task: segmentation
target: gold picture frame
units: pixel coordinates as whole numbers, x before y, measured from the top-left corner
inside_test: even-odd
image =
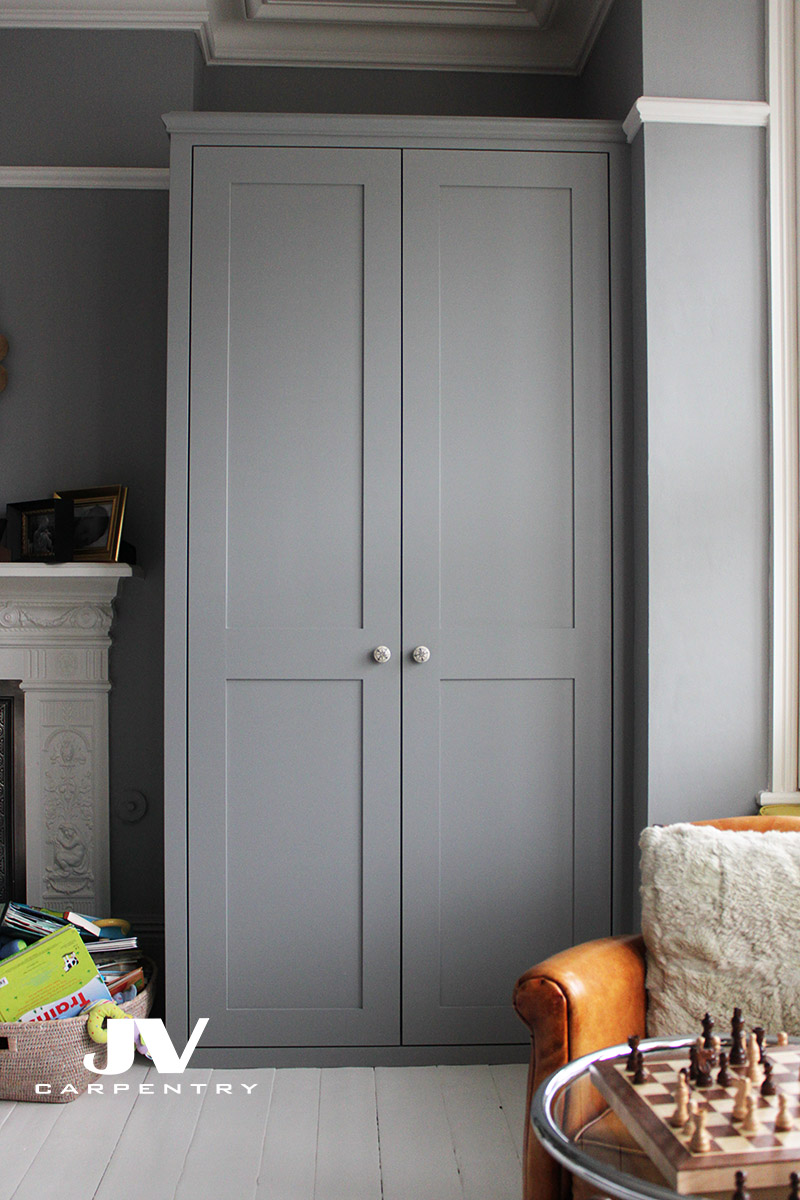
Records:
[[[55,492],[54,497],[72,499],[74,506],[73,559],[83,561],[118,562],[122,527],[127,495],[127,487],[120,485],[113,486]]]

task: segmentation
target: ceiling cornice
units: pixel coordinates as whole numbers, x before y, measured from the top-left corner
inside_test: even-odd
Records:
[[[207,63],[224,65],[319,66],[444,69],[578,74],[584,66],[612,0],[2,0],[0,27],[192,30],[199,37]]]

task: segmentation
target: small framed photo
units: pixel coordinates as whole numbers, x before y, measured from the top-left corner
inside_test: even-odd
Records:
[[[7,505],[7,541],[12,561],[35,562],[56,562],[67,561],[72,558],[73,502],[69,499],[58,497]]]
[[[68,499],[74,505],[73,540],[73,556],[75,560],[117,562],[119,553],[122,527],[128,488],[118,485],[106,487],[53,493],[58,498]]]

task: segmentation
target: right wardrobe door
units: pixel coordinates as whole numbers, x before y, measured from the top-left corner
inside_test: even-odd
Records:
[[[607,156],[591,153],[414,150],[404,152],[403,251],[403,1039],[406,1044],[512,1043],[521,1040],[509,1000],[514,980],[523,969],[560,948],[610,931],[611,771],[611,582],[609,292]]]

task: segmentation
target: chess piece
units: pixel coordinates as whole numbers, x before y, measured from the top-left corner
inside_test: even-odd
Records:
[[[635,1085],[640,1085],[646,1082],[646,1076],[644,1068],[644,1059],[642,1051],[636,1050],[635,1069],[635,1074],[633,1075],[632,1082]]]
[[[729,1059],[730,1066],[739,1066],[744,1064],[745,1060],[743,1040],[743,1036],[744,1024],[740,1008],[734,1008],[731,1026],[731,1032],[732,1044]]]
[[[689,1148],[691,1152],[700,1154],[709,1152],[711,1148],[711,1138],[706,1128],[707,1110],[704,1108],[699,1110],[696,1116],[694,1129]]]
[[[703,1030],[703,1047],[706,1049],[712,1049],[712,1031],[714,1026],[714,1022],[709,1013],[706,1012],[701,1022]]]
[[[788,1109],[788,1097],[783,1093],[778,1094],[778,1108],[774,1125],[775,1132],[787,1132],[793,1129],[794,1123]]]
[[[732,1200],[750,1200],[750,1194],[745,1190],[746,1174],[742,1171],[737,1169],[735,1176],[735,1192],[733,1193]]]
[[[749,1134],[756,1134],[760,1132],[762,1128],[756,1109],[756,1101],[754,1095],[750,1094],[747,1097],[747,1110],[742,1127],[742,1132]]]
[[[747,1100],[750,1094],[751,1086],[750,1080],[745,1076],[741,1076],[737,1079],[736,1088],[736,1094],[732,1114],[733,1119],[737,1121],[743,1121],[747,1113]]]
[[[676,1101],[676,1108],[669,1120],[670,1125],[674,1128],[681,1128],[685,1126],[689,1117],[689,1090],[684,1077],[680,1075],[678,1086],[675,1092],[674,1097]]]
[[[627,1039],[630,1050],[626,1063],[626,1072],[633,1073],[636,1069],[636,1053],[641,1040],[639,1036],[633,1035]]]
[[[697,1046],[693,1044],[689,1049],[689,1057],[690,1061],[689,1070],[689,1080],[693,1083],[696,1081],[698,1073],[698,1051]]]
[[[720,1037],[716,1035],[712,1037],[712,1065],[716,1065],[719,1059],[722,1045],[722,1041]]]
[[[695,1081],[697,1088],[703,1088],[711,1086],[712,1082],[711,1065],[711,1051],[704,1049],[697,1052],[697,1076]]]
[[[750,1037],[747,1048],[747,1075],[753,1084],[760,1084],[763,1076],[760,1064],[760,1050],[755,1032],[753,1032]]]
[[[765,1097],[776,1095],[776,1087],[772,1079],[773,1063],[766,1057],[763,1064],[764,1078],[760,1090],[761,1095]]]
[[[753,1034],[755,1035],[759,1051],[759,1062],[763,1064],[764,1058],[764,1045],[765,1031],[763,1027],[759,1026],[753,1026]]]
[[[776,1042],[778,1046],[787,1046],[789,1043],[789,1037],[787,1031],[780,1031],[777,1036]]]
[[[696,1100],[690,1098],[687,1104],[688,1117],[682,1133],[690,1140],[693,1135],[696,1123],[698,1107]]]
[[[724,1051],[720,1051],[719,1056],[719,1062],[720,1068],[716,1080],[718,1085],[725,1088],[730,1087],[734,1082],[734,1078],[731,1074],[728,1068],[728,1054]]]
[[[790,1175],[790,1181],[791,1189],[788,1200],[800,1200],[800,1175],[796,1172],[792,1172]]]

